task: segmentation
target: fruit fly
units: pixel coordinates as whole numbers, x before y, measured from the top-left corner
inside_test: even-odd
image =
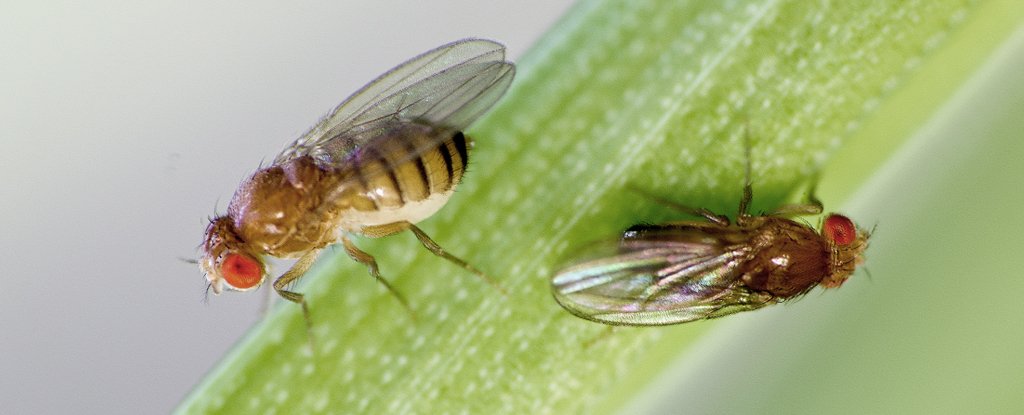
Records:
[[[745,182],[735,223],[706,209],[694,209],[654,197],[658,201],[689,215],[701,217],[706,221],[682,221],[651,225],[642,224],[629,227],[618,240],[592,245],[582,258],[559,271],[551,280],[554,297],[561,306],[578,317],[605,324],[639,326],[667,325],[720,317],[798,298],[818,285],[828,288],[838,288],[863,261],[869,233],[857,227],[848,217],[833,213],[826,216],[817,232],[807,224],[790,219],[795,216],[821,214],[823,205],[811,193],[809,203],[786,205],[765,215],[751,215],[748,211],[753,194],[750,178],[750,142],[746,146],[746,169]]]
[[[354,93],[273,160],[241,183],[230,202],[226,214],[212,219],[206,231],[199,263],[215,295],[225,290],[248,291],[259,287],[268,276],[265,257],[298,258],[292,267],[274,281],[272,286],[281,297],[301,305],[308,325],[310,317],[304,296],[287,288],[308,270],[324,247],[340,241],[349,257],[360,263],[409,310],[408,301],[381,276],[374,257],[355,246],[348,236],[382,237],[410,230],[429,251],[476,274],[492,285],[498,286],[483,273],[443,249],[414,224],[432,215],[445,204],[464,175],[472,140],[461,132],[503,96],[514,75],[514,65],[504,59],[504,46],[490,40],[465,39],[430,50],[394,68]]]

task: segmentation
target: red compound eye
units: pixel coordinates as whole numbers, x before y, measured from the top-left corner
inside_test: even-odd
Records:
[[[856,227],[850,219],[844,216],[836,214],[832,214],[825,219],[822,226],[822,233],[831,241],[837,245],[843,246],[851,243],[856,239],[857,235]]]
[[[248,256],[242,254],[232,253],[226,257],[221,266],[221,273],[226,283],[234,288],[243,290],[251,288],[262,282],[262,267],[258,261]]]

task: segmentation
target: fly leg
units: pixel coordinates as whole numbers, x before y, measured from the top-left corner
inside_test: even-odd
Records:
[[[772,215],[787,216],[801,216],[822,214],[823,210],[822,202],[815,195],[818,179],[817,174],[812,178],[807,203],[789,204],[781,206],[771,213]]]
[[[475,274],[487,283],[506,296],[507,292],[501,285],[478,269],[469,264],[465,261],[449,253],[442,248],[418,227],[410,223],[406,222],[413,233],[425,248],[435,255],[445,259]]]
[[[737,217],[737,224],[741,225],[745,225],[749,223],[752,217],[749,213],[749,208],[752,198],[752,190],[751,167],[752,162],[751,149],[752,146],[749,133],[749,124],[747,123],[744,130],[744,147],[745,159],[744,184],[742,196],[739,205]]]
[[[490,277],[460,258],[457,257],[443,249],[423,231],[412,223],[405,221],[401,221],[388,224],[363,228],[362,233],[371,237],[379,237],[391,235],[407,229],[411,231],[425,248],[435,255],[447,260],[456,265],[466,270],[475,274],[485,282],[493,287],[503,294],[507,295],[507,291],[503,287]]]
[[[311,350],[313,347],[313,339],[312,322],[309,310],[303,294],[298,293],[285,289],[292,283],[306,273],[315,261],[321,249],[313,249],[301,256],[291,268],[275,280],[273,284],[273,288],[279,295],[287,300],[297,303],[301,306],[310,342]]]
[[[726,216],[716,214],[705,208],[694,208],[677,203],[649,193],[641,189],[629,185],[629,190],[653,201],[688,215],[702,217],[717,225],[724,226],[729,226],[729,220]]]
[[[789,204],[781,206],[772,212],[771,215],[786,216],[801,216],[822,214],[823,210],[823,206],[819,200],[817,200],[812,194],[811,199],[808,203],[798,204]]]
[[[400,303],[408,313],[411,319],[415,321],[415,315],[406,298],[398,291],[380,274],[378,265],[374,257],[355,246],[347,236],[343,236],[342,240],[345,251],[352,259],[366,266],[370,275],[383,285]]]
[[[749,133],[749,125],[745,125],[744,146],[746,164],[745,167],[745,176],[743,194],[740,202],[737,220],[738,224],[743,225],[749,223],[751,217],[749,214],[749,208],[752,197],[751,162],[751,145]],[[803,203],[783,205],[771,212],[770,215],[783,216],[796,216],[815,215],[820,214],[823,210],[823,205],[815,195],[818,179],[816,174],[811,181],[812,183],[807,202]]]
[[[600,342],[603,341],[611,336],[616,328],[616,326],[606,325],[604,329],[599,333],[590,338],[585,340],[582,345],[582,349],[588,349]]]

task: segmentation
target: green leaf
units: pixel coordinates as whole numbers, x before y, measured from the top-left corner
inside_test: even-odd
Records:
[[[356,242],[378,258],[382,271],[411,301],[419,319],[410,322],[400,305],[339,250],[329,254],[297,290],[308,293],[319,354],[309,354],[301,314],[294,304],[280,304],[184,402],[179,412],[374,413],[608,413],[634,398],[676,356],[682,355],[711,328],[838,297],[848,288],[805,299],[794,307],[777,307],[724,320],[661,328],[623,328],[612,332],[564,313],[549,296],[548,278],[564,257],[586,242],[611,237],[633,223],[679,219],[679,214],[627,190],[628,184],[682,203],[731,214],[735,211],[743,175],[742,135],[748,130],[753,139],[754,209],[765,209],[801,196],[811,175],[823,169],[820,196],[831,209],[858,190],[937,111],[1023,19],[1024,3],[1004,1],[769,2],[692,2],[666,1],[591,1],[579,3],[519,64],[518,78],[502,103],[469,132],[477,140],[466,182],[442,211],[420,225],[441,245],[502,281],[511,293],[506,297],[466,272],[424,251],[410,235]],[[757,344],[743,345],[730,353],[757,352]],[[876,218],[853,215],[858,222],[871,224]],[[877,246],[868,251],[870,266]]]
[[[1024,315],[1020,311],[1019,293],[1024,290],[1018,251],[1024,244],[1024,220],[1015,213],[1024,203],[1020,180],[1024,175],[1024,117],[1020,116],[1024,105],[1024,30],[1018,28],[1010,42],[976,73],[854,197],[847,211],[857,217],[876,218],[877,230],[873,236],[868,264],[873,278],[853,279],[836,292],[726,322],[656,378],[624,413],[673,413],[683,408],[690,413],[834,414],[903,413],[1021,413],[1024,408],[1024,363],[1019,346],[1024,343]]]

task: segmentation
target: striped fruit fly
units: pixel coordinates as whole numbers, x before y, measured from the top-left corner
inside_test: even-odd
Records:
[[[215,295],[226,289],[245,291],[257,288],[267,279],[266,257],[299,258],[295,264],[273,282],[273,287],[284,299],[301,304],[307,323],[311,322],[304,296],[287,288],[307,271],[323,248],[340,241],[350,258],[367,266],[369,273],[381,283],[409,310],[408,302],[381,276],[375,258],[354,245],[349,235],[380,237],[410,230],[427,249],[497,285],[477,269],[444,250],[414,224],[438,211],[452,195],[465,172],[472,140],[461,132],[502,97],[514,75],[514,65],[506,60],[503,45],[484,39],[464,39],[430,50],[386,72],[342,102],[331,113],[277,156],[271,165],[264,167],[242,182],[228,206],[227,214],[212,219],[206,231],[200,264]]]

